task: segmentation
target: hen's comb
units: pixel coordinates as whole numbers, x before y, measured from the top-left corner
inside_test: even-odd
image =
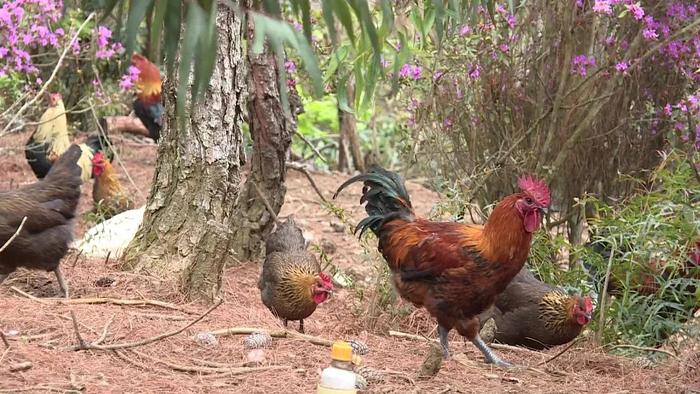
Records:
[[[521,190],[529,194],[537,201],[537,203],[543,206],[549,206],[550,202],[550,192],[548,187],[545,182],[529,175],[520,177],[518,181],[518,185]]]
[[[585,311],[589,313],[593,311],[592,299],[590,296],[586,296],[584,299]]]

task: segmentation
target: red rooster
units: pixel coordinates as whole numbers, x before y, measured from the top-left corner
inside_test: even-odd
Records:
[[[160,72],[156,65],[151,62],[141,54],[133,53],[131,60],[132,64],[140,71],[136,85],[137,91],[137,98],[133,104],[133,109],[137,116],[148,130],[151,138],[157,142],[160,136],[160,132],[162,128],[164,112],[164,108],[161,102],[161,81]]]
[[[368,215],[355,229],[361,233],[370,228],[378,238],[378,248],[391,269],[394,284],[401,297],[420,307],[425,307],[438,323],[440,340],[445,358],[449,358],[448,333],[453,328],[469,340],[483,353],[487,362],[502,366],[511,365],[495,354],[479,336],[479,314],[489,308],[523,266],[529,253],[533,233],[539,228],[542,212],[550,205],[550,191],[545,183],[529,176],[520,178],[518,182],[521,192],[506,197],[498,203],[484,226],[445,222],[433,222],[416,216],[402,178],[397,174],[374,166],[368,173],[353,177],[340,186],[335,196],[347,186],[358,181],[365,182],[360,203],[368,202],[365,208]]]

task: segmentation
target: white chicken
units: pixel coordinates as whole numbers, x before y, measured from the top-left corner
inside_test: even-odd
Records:
[[[111,218],[96,225],[88,230],[81,240],[77,241],[73,246],[77,250],[81,251],[83,255],[99,258],[106,258],[108,254],[113,258],[120,258],[122,253],[134,237],[142,221],[145,208],[145,207],[125,211]]]

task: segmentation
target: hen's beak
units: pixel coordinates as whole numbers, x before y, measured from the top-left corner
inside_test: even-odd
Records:
[[[585,313],[584,316],[588,321],[591,321],[592,319],[592,313]]]

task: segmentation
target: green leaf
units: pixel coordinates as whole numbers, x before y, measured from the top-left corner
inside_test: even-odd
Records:
[[[168,75],[173,75],[175,67],[175,63],[181,32],[181,26],[182,14],[184,5],[176,1],[172,1],[168,0],[164,26],[166,39],[164,39],[164,53],[166,60]]]
[[[100,19],[100,21],[104,21],[112,12],[118,3],[120,3],[120,0],[98,0],[98,3],[97,1],[99,7],[104,9],[104,13]]]
[[[281,11],[280,4],[278,0],[263,0],[263,2],[264,10],[269,14],[273,16],[278,17],[281,15]]]
[[[139,32],[139,28],[146,15],[147,11],[151,5],[153,0],[141,0],[139,1],[132,1],[128,16],[126,28],[126,44],[125,46],[127,54],[131,54],[134,50],[136,42],[136,38]]]
[[[322,0],[322,14],[325,22],[329,31],[329,35],[333,45],[337,45],[337,31],[335,27],[335,20],[333,16],[333,2],[338,0]]]
[[[187,89],[189,82],[191,68],[199,39],[205,27],[207,16],[203,9],[195,2],[191,2],[188,7],[185,24],[185,33],[180,53],[180,62],[178,72],[177,101],[177,111],[178,115],[184,114],[186,99]],[[180,120],[184,122],[184,116],[180,116]]]
[[[382,23],[379,30],[379,35],[381,40],[384,40],[390,34],[393,29],[394,25],[394,12],[392,8],[390,0],[381,0],[380,4],[382,12]]]
[[[195,82],[193,89],[193,95],[195,100],[201,96],[208,86],[210,78],[212,74],[216,60],[217,44],[217,28],[216,23],[217,7],[211,7],[208,11],[208,17],[203,30],[197,52],[197,60],[194,64]]]
[[[151,27],[150,44],[150,48],[157,48],[160,41],[161,33],[163,29],[163,25],[164,19],[167,9],[168,0],[155,0],[155,8]],[[150,59],[155,62],[159,62],[160,59]]]
[[[354,113],[353,109],[349,106],[347,85],[348,83],[348,77],[344,77],[343,79],[339,80],[336,89],[336,96],[338,104],[338,108],[345,112]]]
[[[302,24],[304,35],[309,42],[311,41],[312,29],[310,15],[310,5],[309,0],[300,0],[300,5],[302,16]]]
[[[435,7],[435,26],[438,40],[438,44],[442,42],[444,31],[444,23],[445,9],[444,5],[443,0],[434,0],[433,3]]]
[[[289,104],[288,91],[286,81],[286,71],[284,65],[285,57],[284,48],[281,40],[275,37],[270,37],[270,44],[277,60],[278,80],[278,84],[280,96],[280,100],[282,107],[287,115],[289,115],[291,109]]]
[[[376,53],[380,51],[380,45],[378,36],[367,1],[363,0],[350,0],[353,9],[364,31],[369,38],[371,44]]]
[[[398,91],[399,85],[399,72],[401,68],[408,60],[410,52],[409,53],[408,43],[405,34],[398,32],[399,42],[401,47],[399,51],[395,55],[393,68],[392,87],[391,91],[388,95],[394,95]]]
[[[344,62],[347,57],[349,53],[349,48],[345,45],[344,45],[337,48],[330,54],[328,63],[325,68],[324,82],[328,83],[335,74],[340,64]]]
[[[346,0],[331,0],[334,7],[335,12],[342,25],[343,25],[350,40],[354,46],[355,42],[355,37],[351,12]]]

